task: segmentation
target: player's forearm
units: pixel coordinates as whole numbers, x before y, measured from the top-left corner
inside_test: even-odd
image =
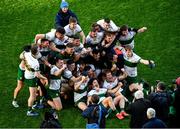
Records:
[[[82,43],[85,44],[86,40],[86,39],[85,35],[83,31],[82,32],[81,30],[80,35],[82,38]]]
[[[35,73],[35,74],[37,78],[46,80],[48,79],[41,74],[40,73],[39,71]]]
[[[74,86],[74,90],[77,91],[79,90],[79,88],[83,82],[83,80],[81,80],[81,81],[76,83]]]
[[[147,65],[149,65],[149,61],[147,60],[142,59],[141,58],[140,63]]]
[[[137,30],[139,31],[136,32],[140,33],[145,32],[147,29],[147,27],[143,27]]]
[[[57,47],[53,44],[55,43],[51,43],[49,47],[52,51],[55,51],[60,53],[62,51],[60,49],[56,48]]]
[[[37,34],[35,37],[35,42],[36,44],[38,40],[41,39],[45,38],[45,34]]]

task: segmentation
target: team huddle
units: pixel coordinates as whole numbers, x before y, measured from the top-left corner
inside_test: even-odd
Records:
[[[35,116],[40,115],[36,111],[37,108],[49,108],[53,113],[57,115],[56,112],[63,109],[63,104],[61,100],[68,101],[73,101],[74,105],[82,111],[82,116],[88,119],[88,124],[97,123],[99,124],[101,128],[105,128],[105,120],[111,112],[114,112],[116,117],[121,120],[130,115],[125,110],[127,103],[132,102],[134,97],[138,99],[149,94],[149,88],[144,80],[138,80],[138,74],[137,70],[138,64],[142,64],[147,65],[151,70],[156,66],[153,60],[147,60],[142,58],[135,53],[134,49],[136,45],[134,38],[138,33],[142,33],[146,31],[147,27],[137,28],[131,28],[126,25],[118,26],[110,19],[106,18],[99,20],[91,25],[89,32],[86,37],[81,27],[77,17],[68,7],[69,6],[66,1],[62,1],[60,5],[60,9],[55,18],[55,28],[44,34],[35,34],[34,43],[24,46],[24,50],[20,55],[21,61],[18,68],[18,73],[17,86],[14,91],[14,97],[12,103],[13,107],[19,108],[17,97],[24,85],[28,86],[29,88],[30,95],[28,99],[28,105],[27,116]],[[100,110],[100,115],[94,112]],[[153,112],[153,110],[148,110]],[[44,105],[46,103],[46,107]]]

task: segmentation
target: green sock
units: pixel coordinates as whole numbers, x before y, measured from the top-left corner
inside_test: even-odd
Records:
[[[28,111],[32,111],[32,107],[28,107]]]
[[[120,108],[122,113],[123,110],[124,112],[124,108]]]
[[[118,114],[120,112],[116,109],[115,108],[115,113]]]
[[[38,101],[36,99],[33,104],[33,105],[37,105],[38,103]]]
[[[40,104],[43,104],[44,98],[42,95],[41,98],[39,101]]]
[[[53,112],[57,111],[53,108],[51,108],[50,111],[51,113],[55,113]]]
[[[36,101],[38,104],[40,102],[41,96],[37,96]]]
[[[16,101],[16,98],[14,98],[13,101]]]

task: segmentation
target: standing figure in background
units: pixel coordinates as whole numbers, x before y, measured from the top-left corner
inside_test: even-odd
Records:
[[[156,110],[157,114],[157,118],[158,118],[165,122],[166,123],[168,122],[168,118],[170,103],[172,99],[169,93],[167,93],[166,86],[164,82],[159,82],[157,85],[156,92],[152,93],[148,96],[148,98],[151,102],[152,103],[152,107]]]
[[[180,78],[179,76],[176,80],[176,83],[177,87],[175,91],[174,105],[173,103],[173,105],[176,111],[176,127],[179,128],[180,126],[180,122],[178,122],[180,118]]]
[[[146,113],[147,109],[151,107],[151,104],[149,100],[145,99],[144,98],[144,93],[140,90],[139,90],[135,92],[134,95],[134,102],[131,103],[128,108],[127,112],[130,114],[131,114],[130,124],[130,128],[142,128],[143,125],[147,122],[147,118]]]
[[[55,28],[58,28],[59,26],[64,27],[69,24],[69,21],[70,17],[73,17],[77,19],[77,23],[80,24],[78,23],[78,19],[76,15],[76,14],[69,9],[69,5],[66,1],[62,1],[60,5],[60,9],[55,18]]]
[[[167,128],[166,124],[161,120],[157,118],[156,117],[156,111],[152,108],[148,108],[147,113],[147,118],[149,119],[147,123],[144,124],[142,128],[144,129],[145,128]]]

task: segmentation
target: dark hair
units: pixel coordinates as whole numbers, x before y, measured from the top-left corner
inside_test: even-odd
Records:
[[[65,34],[65,29],[63,27],[59,26],[56,30],[56,32],[63,34]]]
[[[114,54],[113,53],[109,53],[107,54],[107,58],[109,61],[113,61],[113,58]]]
[[[100,25],[96,23],[93,23],[91,27],[92,27],[91,32],[92,30],[95,31],[93,30],[97,31],[97,27],[96,29],[97,26],[98,28],[99,29],[101,30],[102,29]],[[98,30],[98,31],[99,31],[99,30]]]
[[[125,31],[129,28],[128,27],[127,25],[122,25],[120,28],[120,32]]]
[[[32,44],[31,49],[31,53],[34,55],[36,55],[38,51],[38,47],[37,44]]]
[[[88,72],[87,71],[83,71],[82,74],[84,76],[88,76]]]
[[[111,36],[113,33],[106,31],[104,35],[104,37],[109,36]]]
[[[67,60],[67,64],[70,65],[74,63],[75,63],[72,59],[68,59],[70,60]]]
[[[110,23],[110,19],[108,18],[104,18],[104,20],[106,23]]]
[[[88,81],[88,85],[92,85],[93,81],[97,79],[95,78],[90,78],[89,83]]]
[[[97,78],[90,78],[90,80],[88,82],[88,92],[93,89],[92,85],[94,80],[97,80]]]
[[[100,53],[98,49],[93,49],[92,52],[92,54],[96,54]]]
[[[82,75],[87,76],[88,75],[88,71],[93,68],[90,67],[92,66],[85,66],[85,68],[83,70]]]
[[[73,48],[75,46],[71,43],[67,43],[66,47],[71,48]]]
[[[74,39],[80,39],[80,36],[79,35],[75,35],[71,37]]]
[[[45,41],[50,41],[47,39],[41,39],[41,43]]]
[[[112,73],[110,69],[106,69],[105,72],[105,76],[109,73],[113,74]]]
[[[40,126],[41,129],[54,128],[62,129],[60,128],[62,128],[61,124],[58,120],[54,118],[53,114],[49,112],[45,112],[44,119]]]
[[[163,82],[159,82],[157,85],[157,86],[159,89],[164,91],[166,88],[166,84]]]
[[[92,27],[91,32],[96,32],[96,30],[97,29],[93,28]]]
[[[69,23],[76,23],[77,21],[78,20],[74,17],[70,17],[69,19]]]
[[[88,72],[91,68],[92,70],[91,66],[85,66],[84,71]]]
[[[24,51],[26,52],[30,52],[31,48],[31,45],[25,45],[23,48]]]
[[[62,56],[56,56],[55,58],[55,62],[58,62],[59,60],[63,60]]]
[[[99,28],[100,26],[100,25],[96,23],[93,23],[92,26],[92,28],[94,28],[98,26]]]
[[[93,94],[91,98],[91,100],[94,104],[98,104],[99,100],[99,96],[95,94]]]
[[[78,60],[77,64],[87,64],[82,60],[84,59],[79,59],[81,60]]]

